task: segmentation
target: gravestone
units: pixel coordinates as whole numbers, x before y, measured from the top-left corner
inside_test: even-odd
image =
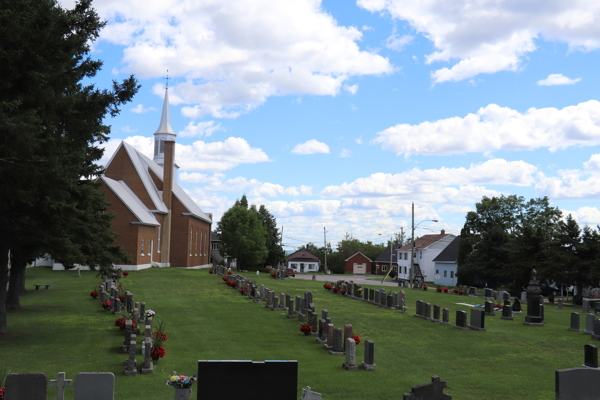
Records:
[[[133,294],[130,292],[128,292],[127,296],[126,294],[127,302],[127,313],[131,314],[133,311]]]
[[[318,337],[315,341],[320,344],[325,344],[327,341],[327,332],[325,328],[326,326],[326,320],[322,318],[319,321],[319,329],[318,333],[319,333]]]
[[[596,319],[594,314],[589,313],[587,314],[586,315],[586,323],[584,333],[587,334],[592,335],[594,332],[594,323],[595,319]]]
[[[311,391],[311,387],[307,387],[302,389],[303,391],[303,398],[302,396],[301,400],[321,400],[321,394],[316,392]]]
[[[397,292],[393,292],[392,295],[392,306],[394,309],[398,307],[398,294]]]
[[[354,371],[358,369],[356,362],[356,342],[351,338],[347,338],[345,341],[345,363],[343,363],[343,369]]]
[[[99,297],[99,301],[104,303],[106,294],[105,291],[105,286],[103,285],[100,286]]]
[[[386,297],[385,290],[381,289],[380,292],[380,301],[379,305],[382,307],[386,307]]]
[[[145,302],[141,302],[140,304],[139,313],[139,320],[135,322],[138,322],[138,324],[143,322],[145,317]]]
[[[287,311],[287,307],[285,305],[285,295],[284,293],[280,293],[279,296],[279,303],[284,310]]]
[[[481,331],[485,331],[486,330],[484,326],[485,317],[485,313],[481,310],[480,309],[472,308],[471,311],[471,323],[468,327],[473,330]]]
[[[65,387],[69,387],[73,385],[73,380],[71,379],[65,379],[65,372],[59,372],[56,380],[50,380],[50,386],[55,387],[56,387],[56,399],[59,400],[63,400],[64,398],[64,389]]]
[[[465,311],[459,310],[461,311],[456,311],[456,323],[455,328],[464,329],[468,329],[467,322],[467,315],[466,311]]]
[[[524,324],[529,325],[539,325],[539,326],[543,325],[542,307],[539,301],[539,295],[534,294],[527,299],[528,305],[527,310],[527,314]]]
[[[381,304],[380,303],[380,299],[381,293],[379,291],[375,291],[374,296],[374,303],[377,305]]]
[[[323,309],[322,312],[321,318],[326,320],[328,317],[328,311],[327,309]]]
[[[446,381],[441,380],[438,376],[432,376],[432,383],[423,384],[412,387],[411,393],[404,393],[403,400],[451,400],[452,396],[444,393],[444,389],[448,386],[447,385]]]
[[[393,304],[393,296],[391,295],[387,295],[386,298],[386,308],[392,310],[396,309],[395,308]]]
[[[521,301],[520,303],[519,299],[515,298],[513,303],[512,308],[513,313],[521,313]]]
[[[572,312],[571,315],[571,324],[569,330],[579,332],[580,330],[580,314],[575,312]]]
[[[136,335],[132,333],[129,348],[129,356],[125,363],[125,368],[124,372],[126,376],[136,376],[137,372],[136,351]]]
[[[329,350],[333,349],[333,331],[334,327],[333,324],[329,323],[328,322],[326,326],[327,334],[327,342],[324,346],[325,350]]]
[[[438,305],[434,305],[433,317],[431,320],[431,322],[440,322],[440,311],[441,307]]]
[[[317,315],[315,311],[309,311],[309,314],[312,327],[311,334],[314,336],[318,336]]]
[[[273,311],[279,311],[279,308],[278,299],[274,292],[273,291],[272,300],[272,305],[270,309]]]
[[[293,311],[297,314],[300,314],[302,311],[302,299],[300,296],[296,296],[295,299],[295,311]]]
[[[595,318],[593,324],[593,328],[594,334],[593,332],[592,339],[595,340],[600,340],[600,320],[596,319]]]
[[[75,387],[75,400],[114,400],[115,396],[115,377],[113,373],[109,372],[84,372],[76,374]]]
[[[416,307],[415,314],[413,314],[414,317],[418,317],[422,318],[424,314],[424,302],[420,300],[419,300],[417,301],[416,302]]]
[[[343,355],[344,353],[343,349],[342,338],[343,338],[341,329],[337,327],[333,327],[333,345],[332,349],[329,353],[332,355]]]
[[[500,294],[500,299],[504,301],[509,301],[510,297],[510,295],[509,293],[505,291],[501,291]]]
[[[371,340],[366,340],[365,342],[364,359],[361,363],[361,367],[367,370],[376,370],[375,357],[375,343]]]
[[[451,325],[451,323],[449,321],[449,309],[445,308],[443,310],[443,318],[441,323],[447,325]]]
[[[308,305],[313,302],[313,295],[312,291],[305,291],[304,297],[305,301],[305,304]]]
[[[488,301],[486,301],[485,304],[485,315],[490,316],[495,316],[494,308],[492,303]]]
[[[292,318],[296,318],[296,314],[294,310],[293,303],[290,296],[287,299],[287,303],[288,313],[287,318],[292,319]],[[287,296],[289,296],[288,294]]]
[[[520,300],[522,303],[527,302],[527,292],[523,291],[522,290]]]
[[[424,308],[424,316],[423,314],[424,319],[429,320],[431,319],[431,309],[432,311],[431,303],[425,303]]]
[[[584,345],[584,364],[583,366],[591,368],[598,368],[598,355],[597,346],[589,344],[585,344],[587,345]]]
[[[469,296],[476,296],[476,287],[470,287],[469,290]]]
[[[368,288],[364,288],[363,291],[363,301],[368,301],[369,299],[369,290]]]
[[[273,292],[269,290],[266,290],[266,294],[267,302],[265,306],[265,308],[273,308]]]
[[[131,339],[131,335],[133,331],[132,326],[132,320],[126,320],[125,323],[124,337],[124,341],[122,347],[122,353],[125,354],[129,354],[129,344]]]
[[[46,400],[47,390],[47,377],[45,373],[9,373],[6,379],[4,397],[7,400],[11,399],[20,400]]]
[[[261,283],[259,291],[260,295],[260,298],[263,299],[265,298],[265,291],[263,283],[262,285]]]
[[[557,307],[555,308],[560,309],[562,309],[560,310],[564,309],[564,306],[563,299],[558,299],[557,302]]]
[[[152,338],[147,336],[144,340],[144,361],[141,372],[143,374],[153,373],[153,361],[151,356],[152,346]]]
[[[344,327],[344,332],[343,341],[345,347],[346,343],[347,339],[352,338],[353,329],[351,324],[345,324]],[[346,349],[347,348],[344,348],[344,352]]]
[[[598,393],[600,393],[600,369],[581,367],[555,371],[555,380],[556,400],[594,400],[598,399]]]
[[[375,290],[371,288],[369,288],[369,302],[372,303],[374,302],[375,298]]]
[[[488,298],[492,297],[492,290],[488,288],[485,288],[484,291],[484,298]]]
[[[329,324],[333,323],[332,322],[332,318],[331,317],[327,317],[326,319],[326,323]]]
[[[511,306],[507,306],[505,305],[502,310],[502,314],[501,319],[506,320],[513,320],[512,313],[512,308]]]
[[[540,316],[542,320],[542,323],[544,323],[544,314],[545,306],[543,302],[540,305]]]

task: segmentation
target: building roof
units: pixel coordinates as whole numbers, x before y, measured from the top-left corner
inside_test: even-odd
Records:
[[[160,225],[153,214],[142,202],[126,184],[124,181],[117,181],[102,175],[100,178],[105,184],[123,203],[134,215],[138,219],[138,223],[145,225],[158,226]]]
[[[374,260],[372,260],[368,257],[362,253],[360,252],[355,252],[354,254],[344,260],[344,261],[348,261],[349,260],[355,256],[359,254],[360,254],[371,262]]]
[[[460,236],[457,236],[437,257],[433,259],[433,262],[457,262],[459,254]]]
[[[425,235],[415,240],[415,249],[422,249],[426,248],[431,245],[448,236],[451,236],[451,234],[441,233],[443,234],[431,234]],[[407,251],[412,249],[412,243],[410,243],[402,247],[398,250],[403,251]]]
[[[218,233],[215,231],[213,231],[211,235],[211,242],[218,241],[220,241],[220,237]]]
[[[375,260],[375,262],[381,262],[390,263],[390,246],[388,246],[387,249],[382,252]],[[397,263],[397,251],[392,251],[392,263]]]
[[[171,123],[171,114],[168,105],[169,101],[168,100],[168,86],[165,91],[165,95],[164,100],[160,123],[155,133],[155,134],[169,134],[176,135],[172,128]]]
[[[319,262],[320,264],[320,260],[319,257],[315,255],[311,252],[306,249],[301,249],[293,253],[288,256],[288,261],[292,261],[296,260],[301,261],[310,261],[314,260]]]

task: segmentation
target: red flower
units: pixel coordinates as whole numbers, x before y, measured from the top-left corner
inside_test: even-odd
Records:
[[[119,296],[121,303],[124,303],[125,297],[124,295],[121,295]]]
[[[209,274],[213,274],[213,271],[211,270],[209,270]]]
[[[3,400],[4,399],[4,395],[5,389],[2,387],[0,387],[0,400]]]
[[[448,292],[448,288],[443,288],[443,290],[446,294]]]
[[[90,292],[90,296],[94,299],[99,295],[99,292],[95,291],[91,291],[93,292]]]
[[[342,289],[341,288],[340,292],[343,296],[344,295],[346,294],[346,290]]]
[[[129,272],[128,271],[124,271],[123,274],[123,276],[128,276],[129,274]]]
[[[112,301],[105,301],[101,303],[102,304],[100,305],[106,309],[110,308],[112,305]]]
[[[442,290],[442,288],[438,287],[436,288],[436,292],[441,292]]]
[[[283,276],[287,278],[288,276],[288,274],[286,274]]]
[[[123,329],[124,329],[125,323],[125,318],[117,318],[115,321],[114,325]]]
[[[428,287],[429,286],[425,286],[424,285],[423,290],[427,291]]]
[[[230,271],[228,271],[228,275],[232,275],[232,272]]]
[[[163,342],[167,340],[168,338],[168,334],[163,332],[153,332],[152,334],[155,338],[161,342]]]
[[[306,333],[310,333],[312,330],[312,326],[310,325],[301,325],[300,329],[301,331],[302,332],[306,334]]]
[[[222,280],[226,282],[228,281],[228,277],[222,277]]]
[[[361,340],[360,342],[360,335],[352,335],[352,339],[356,342],[356,345],[360,344]]]
[[[337,293],[340,289],[336,287],[335,287],[332,289],[334,293]]]
[[[271,276],[274,278],[276,278],[276,273],[272,273]]]
[[[117,280],[119,278],[121,278],[121,274],[119,273],[117,273],[116,276]]]

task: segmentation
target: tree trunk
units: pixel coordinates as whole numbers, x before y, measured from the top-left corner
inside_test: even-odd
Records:
[[[6,302],[6,309],[12,309],[16,310],[20,309],[20,295],[24,279],[26,262],[19,249],[11,248],[11,269],[9,287]]]
[[[8,219],[5,213],[0,212],[0,335],[7,334],[7,320],[6,305],[7,295],[8,273],[8,255],[10,247],[10,244],[7,226],[8,226]]]

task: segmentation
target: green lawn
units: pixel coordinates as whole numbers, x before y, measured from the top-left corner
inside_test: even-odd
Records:
[[[262,277],[258,282],[278,292],[300,295],[306,290],[312,290],[318,314],[325,308],[337,327],[349,322],[362,340],[375,340],[377,371],[345,371],[341,366],[344,357],[330,355],[312,338],[301,335],[297,321],[285,318],[282,312],[273,312],[264,308],[264,303],[255,304],[224,284],[218,276],[208,274],[206,270],[153,269],[130,273],[122,282],[125,289],[134,292],[134,301],[142,301],[168,323],[169,340],[165,344],[169,354],[155,365],[155,374],[124,377],[123,365],[126,355],[119,353],[124,336],[113,324],[116,317],[104,310],[88,294],[99,281],[94,272],[82,271],[82,278],[74,278],[75,272],[52,271],[38,267],[27,269],[27,292],[21,296],[22,310],[9,314],[9,335],[0,336],[0,367],[9,366],[13,372],[45,372],[52,380],[62,370],[72,379],[78,371],[111,371],[117,376],[117,399],[164,399],[173,397],[173,389],[164,385],[164,378],[174,370],[184,374],[195,374],[197,359],[293,359],[299,361],[298,398],[302,387],[310,386],[327,400],[342,399],[398,399],[414,385],[429,382],[432,375],[438,375],[449,383],[446,392],[458,399],[554,399],[554,370],[580,366],[583,362],[583,345],[592,341],[588,335],[567,331],[571,309],[556,310],[552,304],[545,307],[545,327],[530,327],[522,324],[524,315],[515,315],[515,321],[502,321],[499,316],[486,318],[486,332],[464,331],[412,317],[417,299],[450,308],[452,324],[456,310],[471,308],[455,304],[459,302],[474,303],[473,298],[406,289],[408,314],[387,310],[324,291],[321,282],[290,279],[283,281]],[[52,283],[52,289],[35,291],[33,283]],[[364,347],[362,342],[357,349],[357,362],[362,362]],[[277,378],[265,377],[263,382],[257,382],[255,389]],[[65,399],[73,398],[75,389],[67,387]],[[55,388],[49,388],[49,398],[54,398]],[[138,365],[143,357],[138,354]]]

